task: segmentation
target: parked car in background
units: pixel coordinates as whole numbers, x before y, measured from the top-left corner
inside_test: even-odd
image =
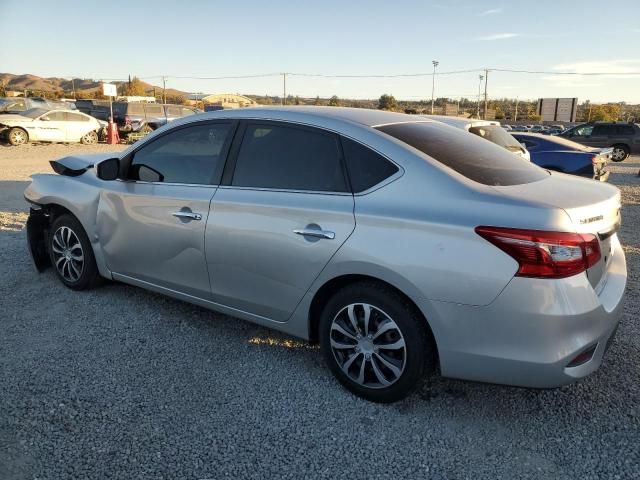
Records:
[[[20,113],[33,108],[51,109],[55,108],[75,110],[76,106],[71,103],[45,99],[41,97],[29,97],[25,98],[21,97],[9,97],[0,100],[0,114],[20,114]]]
[[[435,120],[465,131],[472,133],[500,146],[526,160],[530,160],[529,154],[525,148],[508,132],[501,128],[500,123],[496,121],[491,121],[469,118],[458,117],[438,115],[425,115],[423,117]]]
[[[511,125],[512,131],[520,132],[524,132],[528,130],[527,129],[525,126],[521,125]]]
[[[167,104],[128,102],[113,102],[114,120],[117,123],[119,131],[126,133],[133,132],[138,132],[146,134],[151,132],[173,120],[198,113],[198,109],[181,105]]]
[[[107,124],[90,116],[77,111],[57,109],[53,110],[34,108],[18,114],[8,114],[0,116],[0,133],[13,145],[19,145],[31,142],[55,142],[68,143],[80,142],[86,144],[93,144],[98,142],[100,132]]]
[[[605,168],[612,155],[613,148],[594,148],[585,146],[557,136],[549,136],[532,133],[520,133],[514,132],[512,136],[525,145],[531,156],[531,161],[542,168],[590,178],[600,181],[607,181],[610,172]]]
[[[615,162],[619,162],[624,160],[631,154],[640,153],[640,125],[631,123],[605,122],[595,122],[582,124],[561,133],[558,135],[584,145],[595,147],[612,147],[613,151],[611,159]]]
[[[511,126],[509,125],[502,125],[502,127],[504,130],[509,131],[509,132],[513,130]]]
[[[530,132],[535,133],[540,133],[544,131],[545,129],[546,128],[542,125],[532,125],[529,129]]]
[[[84,99],[80,100],[76,100],[75,104],[79,111],[86,114],[103,121],[108,121],[110,116],[110,102],[107,100]]]
[[[33,205],[27,224],[27,240],[38,270],[51,265],[59,280],[68,288],[82,290],[95,286],[101,277],[145,288],[320,343],[321,352],[336,378],[356,395],[385,403],[403,398],[439,367],[442,376],[532,387],[554,387],[573,382],[597,370],[615,333],[622,307],[627,277],[625,254],[616,235],[620,222],[620,191],[611,185],[546,171],[473,134],[421,117],[377,110],[301,106],[226,110],[187,117],[149,135],[123,152],[72,156],[50,162],[58,175],[36,174],[23,195]]]

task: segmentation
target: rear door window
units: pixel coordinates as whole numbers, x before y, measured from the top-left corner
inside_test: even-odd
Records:
[[[238,155],[231,184],[235,186],[287,190],[330,192],[344,192],[348,191],[338,147],[337,137],[333,134],[315,129],[273,123],[255,124],[249,123],[246,129]]]
[[[88,122],[90,119],[86,116],[75,113],[70,112],[66,112],[66,120],[68,121],[81,122]]]
[[[341,139],[344,156],[351,185],[354,193],[359,193],[367,190],[379,184],[399,171],[397,166],[379,154],[367,147],[350,139],[342,137]]]
[[[616,130],[615,126],[613,125],[596,125],[594,128],[592,136],[614,135]]]
[[[630,125],[620,125],[616,126],[616,134],[619,135],[634,135],[634,130],[632,126]]]
[[[385,125],[375,128],[430,156],[435,160],[474,181],[487,185],[513,185],[531,183],[548,177],[548,172],[520,158],[501,147],[481,139],[464,131],[452,128],[433,122],[417,122]]]
[[[164,110],[162,105],[152,104],[146,104],[145,107],[146,114],[150,116],[164,116]]]
[[[139,103],[133,103],[128,105],[127,110],[127,114],[132,115],[140,115],[144,116],[145,111],[144,108],[143,104]]]

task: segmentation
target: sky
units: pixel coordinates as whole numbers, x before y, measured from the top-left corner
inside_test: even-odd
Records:
[[[576,97],[594,102],[617,101],[640,102],[640,0],[464,0],[404,1],[351,0],[291,1],[275,0],[197,1],[120,1],[69,0],[49,1],[0,0],[0,37],[5,48],[0,49],[0,72],[44,76],[115,79],[137,76],[152,84],[161,85],[160,75],[167,76],[167,87],[193,92],[282,95],[283,88],[282,72],[287,72],[287,94],[309,97],[376,98],[387,92],[399,99],[431,99],[432,77],[344,78],[311,77],[294,74],[353,75],[400,75],[433,72],[432,60],[439,61],[435,83],[435,96],[477,98],[480,69],[489,69],[488,93],[490,98]],[[635,75],[557,75],[557,72],[639,73]],[[176,77],[215,77],[276,74],[245,79],[193,79]],[[505,69],[550,72],[534,74],[501,72],[490,69]],[[26,15],[16,22],[16,11]],[[474,70],[466,73],[449,74],[461,70]]]

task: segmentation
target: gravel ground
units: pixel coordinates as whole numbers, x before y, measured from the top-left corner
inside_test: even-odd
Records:
[[[76,293],[61,286],[51,270],[38,276],[30,263],[23,227],[27,216],[22,194],[31,173],[50,170],[46,161],[72,151],[100,151],[123,147],[95,146],[26,146],[0,149],[0,479],[128,479],[310,478],[553,479],[637,479],[640,471],[640,327],[639,323],[640,203],[640,156],[612,166],[611,182],[621,187],[624,199],[622,236],[630,270],[628,298],[618,335],[599,371],[578,384],[548,391],[512,388],[437,378],[408,400],[384,407],[358,399],[341,388],[323,365],[317,348],[242,321],[125,285],[111,284],[90,292]]]

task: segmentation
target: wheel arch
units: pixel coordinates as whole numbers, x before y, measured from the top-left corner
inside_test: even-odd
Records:
[[[404,299],[415,312],[423,318],[425,326],[434,342],[437,358],[439,358],[437,350],[437,340],[432,327],[426,315],[413,299],[400,288],[387,281],[381,279],[375,276],[364,274],[344,274],[332,278],[326,281],[315,293],[310,303],[308,318],[308,338],[311,343],[318,343],[319,335],[319,322],[323,307],[331,296],[341,289],[351,284],[363,282],[373,282],[392,290]]]
[[[28,143],[32,140],[32,136],[29,133],[26,128],[23,127],[18,125],[19,126],[10,126],[8,132],[9,132],[14,129],[17,129],[23,131],[27,137],[27,141],[24,143]]]

